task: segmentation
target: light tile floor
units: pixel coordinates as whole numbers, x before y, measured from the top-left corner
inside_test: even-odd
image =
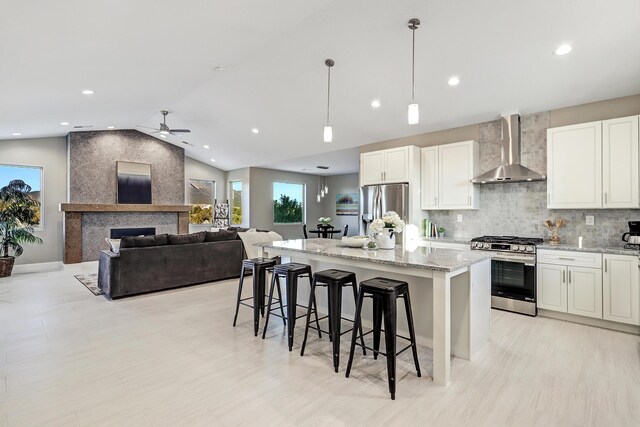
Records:
[[[238,327],[231,327],[237,283],[233,280],[114,301],[92,295],[72,275],[96,272],[97,263],[84,263],[56,272],[20,275],[0,280],[0,426],[108,425],[119,426],[356,425],[450,425],[491,426],[512,425],[613,426],[640,425],[640,337],[541,317],[533,318],[494,310],[491,341],[472,362],[452,360],[452,385],[445,389],[430,382],[431,354],[429,348],[418,348],[424,377],[416,378],[408,351],[399,360],[397,401],[389,400],[384,361],[357,356],[351,378],[344,379],[347,346],[345,334],[340,374],[332,372],[329,341],[311,337],[305,357],[298,356],[303,330],[299,323],[294,352],[287,352],[283,327],[275,319],[264,341],[253,336],[250,309],[241,310]]]

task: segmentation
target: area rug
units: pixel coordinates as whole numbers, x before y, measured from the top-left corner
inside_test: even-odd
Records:
[[[98,277],[98,274],[92,273],[93,274],[79,275],[73,276],[80,281],[86,288],[96,296],[103,295],[102,291],[98,287],[97,281]]]

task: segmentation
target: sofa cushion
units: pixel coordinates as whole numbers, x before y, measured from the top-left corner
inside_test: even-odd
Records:
[[[110,248],[111,252],[116,253],[116,254],[119,253],[120,245],[121,242],[120,239],[113,239],[105,238],[105,240],[108,244]]]
[[[206,235],[204,241],[207,242],[223,241],[230,240],[236,240],[238,237],[238,232],[233,230],[227,230],[221,229],[217,232],[213,232],[205,231]]]
[[[129,248],[139,247],[160,246],[168,244],[168,239],[166,234],[159,234],[161,235],[143,236],[138,236],[134,237],[130,236],[124,237],[121,238],[120,249]]]
[[[187,244],[200,243],[204,242],[205,236],[206,236],[205,231],[189,234],[178,235],[168,234],[168,241],[170,245],[178,245]]]

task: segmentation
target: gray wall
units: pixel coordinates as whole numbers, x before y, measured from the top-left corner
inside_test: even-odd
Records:
[[[66,141],[64,137],[50,138],[7,140],[0,141],[0,163],[43,167],[43,173],[44,181],[42,190],[44,217],[44,230],[35,233],[44,240],[42,245],[26,245],[23,255],[16,259],[16,264],[39,263],[61,261],[63,256],[63,216],[59,209],[58,204],[67,200],[66,174],[67,170]]]
[[[242,181],[242,223],[236,226],[249,227],[251,223],[251,200],[250,196],[251,192],[250,182],[251,168],[243,168],[227,172],[227,198],[231,200],[231,193],[229,185],[231,181]]]
[[[359,178],[357,173],[347,174],[331,176],[328,177],[329,194],[324,199],[324,216],[332,218],[332,225],[337,228],[342,228],[347,224],[349,227],[348,234],[351,236],[358,234],[358,216],[340,216],[336,215],[336,194],[347,194],[354,193],[359,194]]]
[[[185,185],[184,187],[185,162],[184,149],[159,140],[134,130],[119,130],[115,131],[73,132],[69,134],[69,173],[70,203],[93,203],[116,204],[116,161],[125,161],[151,164],[152,184],[152,200],[154,204],[184,204]]]
[[[280,225],[273,224],[273,181],[283,182],[302,183],[306,184],[306,196],[305,205],[306,223],[311,227],[315,227],[318,218],[326,213],[324,202],[325,198],[321,203],[317,203],[316,198],[318,182],[318,176],[298,173],[281,171],[259,168],[250,168],[250,185],[251,227],[273,230],[285,238],[303,238],[302,224]]]

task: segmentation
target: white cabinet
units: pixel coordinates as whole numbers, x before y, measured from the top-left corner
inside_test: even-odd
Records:
[[[474,141],[466,141],[458,143],[423,148],[421,152],[421,187],[422,191],[421,206],[423,210],[451,210],[478,209],[477,187],[470,182],[478,174],[479,156],[479,150],[478,143]]]
[[[567,289],[568,293],[567,302],[567,312],[569,313],[597,318],[602,318],[602,269],[575,267],[567,267]]]
[[[630,208],[639,207],[639,184],[638,169],[639,165],[638,138],[639,116],[634,116],[603,121],[602,128],[602,141],[603,165],[602,170],[603,178],[602,182],[603,188],[603,208]]]
[[[602,318],[602,299],[603,295],[602,278],[602,254],[596,253],[547,250],[539,250],[537,256],[537,306],[544,309],[598,318]]]
[[[537,263],[537,307],[550,310],[567,312],[567,293],[566,266]]]
[[[597,208],[602,207],[602,122],[594,122],[557,128],[547,129],[547,203],[549,209],[568,208]]]
[[[603,319],[635,325],[640,325],[640,293],[639,260],[637,256],[619,255],[614,255],[604,254],[604,261],[603,284]]]
[[[417,152],[417,147],[413,146],[402,147],[365,153],[361,154],[360,165],[360,186],[390,183],[399,183],[412,181],[413,172],[412,167],[414,152]]]
[[[639,166],[639,141],[638,136],[639,116],[628,117],[547,129],[547,204],[549,209],[576,208],[635,208],[640,207],[638,166]]]

